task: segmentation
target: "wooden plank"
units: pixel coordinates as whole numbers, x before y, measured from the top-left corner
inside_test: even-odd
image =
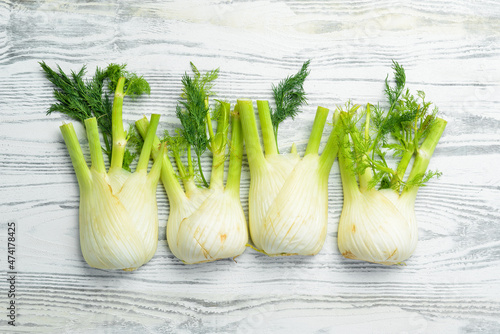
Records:
[[[500,182],[500,112],[500,5],[495,1],[353,1],[207,1],[134,2],[127,0],[76,3],[60,0],[23,2],[0,0],[0,256],[6,256],[6,223],[13,220],[17,225],[17,292],[18,314],[16,332],[6,324],[3,313],[0,332],[75,333],[221,333],[348,332],[353,333],[498,332],[500,328],[500,235],[499,222]],[[221,98],[234,102],[238,98],[271,99],[271,84],[296,71],[306,59],[311,59],[311,74],[305,85],[309,103],[294,121],[286,121],[280,129],[280,150],[285,151],[295,142],[300,152],[304,152],[317,105],[333,110],[348,99],[361,104],[383,100],[383,83],[393,59],[406,66],[409,88],[424,90],[449,123],[429,167],[443,172],[443,176],[420,190],[416,204],[420,240],[416,251],[404,266],[386,267],[342,258],[336,243],[338,221],[342,207],[342,190],[338,165],[334,165],[329,181],[329,215],[327,240],[321,252],[315,257],[270,258],[250,249],[237,259],[197,265],[184,265],[171,254],[166,243],[165,228],[170,206],[162,186],[157,190],[160,225],[158,252],[151,262],[132,273],[91,269],[80,255],[78,227],[79,192],[73,170],[58,127],[69,119],[60,115],[44,115],[52,100],[52,85],[44,78],[38,60],[73,71],[86,64],[91,75],[96,66],[106,66],[109,62],[128,63],[130,69],[142,74],[151,84],[152,95],[125,105],[124,116],[127,123],[154,112],[162,115],[158,131],[172,130],[179,125],[174,113],[181,86],[180,79],[192,60],[202,71],[220,66],[221,74],[216,86]],[[0,262],[0,301],[3,309],[9,287],[4,262]],[[243,166],[241,196],[246,214],[250,172],[246,161]],[[75,125],[86,159],[90,160],[83,127]],[[202,160],[204,170],[210,171],[211,159],[208,153]],[[323,144],[330,132],[325,130]]]

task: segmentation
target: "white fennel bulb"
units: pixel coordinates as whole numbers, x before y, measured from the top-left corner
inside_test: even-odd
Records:
[[[242,120],[245,145],[249,163],[251,176],[249,198],[249,227],[252,241],[257,249],[271,256],[292,255],[315,255],[320,251],[325,241],[328,222],[328,177],[338,149],[337,140],[338,134],[336,130],[332,132],[322,155],[318,154],[320,142],[328,113],[328,109],[320,107],[318,108],[304,158],[300,158],[293,147],[292,153],[283,155],[278,153],[269,108],[267,101],[257,101],[265,151],[265,156],[261,146],[252,101],[240,99],[238,103]]]
[[[186,263],[192,263],[207,262],[219,259],[235,257],[241,254],[245,249],[248,239],[246,220],[238,197],[232,192],[219,189],[213,191],[201,204],[195,211],[188,215],[170,215],[168,224],[172,224],[170,228],[169,246],[174,254]]]
[[[85,123],[90,149],[92,164],[90,169],[86,163],[73,127],[71,123],[62,125],[61,130],[67,146],[78,180],[80,191],[79,222],[80,230],[80,241],[83,257],[90,266],[101,269],[114,269],[133,270],[148,262],[155,255],[158,239],[158,221],[156,197],[156,188],[160,175],[161,163],[154,164],[148,175],[147,170],[149,157],[160,115],[153,115],[135,172],[131,173],[122,168],[126,139],[122,121],[122,105],[124,93],[125,78],[120,78],[117,84],[113,106],[112,123],[113,141],[110,172],[106,172],[102,154],[96,118],[86,119]]]
[[[351,197],[345,197],[338,230],[338,247],[343,256],[350,259],[358,259],[370,262],[389,265],[401,263],[412,255],[417,245],[418,233],[414,210],[414,201],[406,196],[400,198],[397,193],[390,189],[377,190],[372,189],[358,192]]]
[[[418,229],[415,211],[415,204],[418,188],[434,176],[439,175],[438,172],[427,171],[430,159],[446,126],[446,121],[436,117],[437,109],[431,110],[423,92],[419,92],[417,98],[410,94],[408,90],[404,91],[405,77],[404,69],[398,64],[394,63],[396,87],[392,89],[386,81],[386,94],[389,99],[389,110],[367,105],[366,110],[358,110],[359,106],[347,105],[347,110],[340,113],[341,133],[339,160],[344,196],[344,202],[338,229],[338,249],[345,258],[360,260],[387,265],[400,264],[409,258],[416,249],[418,238]],[[396,170],[389,167],[385,154],[392,151],[399,160]],[[413,164],[406,181],[403,180],[411,160]]]
[[[265,229],[264,224],[267,213],[271,205],[280,192],[286,180],[300,159],[299,155],[296,152],[287,154],[272,154],[265,157],[267,163],[263,164],[252,164],[256,167],[250,169],[251,180],[249,192],[249,227],[254,245],[259,249],[263,249],[261,242],[263,240],[261,235]]]
[[[145,171],[137,171],[131,174],[120,189],[114,191],[110,184],[110,178],[106,173],[98,172],[95,167],[90,167],[90,183],[80,187],[79,223],[80,227],[80,243],[84,259],[92,267],[103,269],[116,269],[133,270],[148,262],[152,258],[156,251],[158,239],[158,220],[156,198],[156,187],[162,165],[158,164],[148,175]]]

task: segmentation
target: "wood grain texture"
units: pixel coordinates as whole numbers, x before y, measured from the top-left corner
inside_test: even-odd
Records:
[[[74,3],[62,0],[0,1],[0,258],[6,255],[6,222],[17,222],[18,316],[16,330],[6,325],[4,313],[0,312],[0,333],[326,333],[498,333],[500,329],[500,173],[500,4],[496,1],[295,1],[137,1],[123,0]],[[270,99],[270,85],[293,72],[307,59],[311,59],[311,73],[306,83],[309,103],[295,121],[287,121],[280,130],[279,149],[286,150],[295,142],[300,152],[304,152],[317,105],[332,109],[349,99],[361,103],[383,100],[383,84],[393,58],[405,66],[410,89],[423,89],[449,123],[429,167],[441,170],[444,175],[419,191],[416,206],[420,239],[416,252],[403,267],[386,267],[344,259],[337,250],[336,232],[342,204],[342,191],[338,166],[334,164],[329,181],[329,221],[327,241],[321,253],[314,257],[269,258],[249,249],[239,259],[187,266],[175,259],[166,246],[165,228],[169,207],[163,187],[157,187],[160,227],[158,252],[150,263],[131,273],[90,269],[80,254],[78,227],[78,185],[58,127],[67,117],[44,114],[53,101],[51,85],[43,76],[37,61],[76,70],[86,63],[90,71],[109,62],[126,63],[151,83],[152,95],[125,106],[124,117],[127,122],[152,113],[161,113],[160,128],[172,130],[179,124],[173,112],[180,90],[180,78],[192,61],[201,69],[222,68],[217,87],[220,97],[234,102],[237,98]],[[243,165],[241,196],[246,213],[249,183],[248,164]],[[0,301],[4,310],[7,287],[5,262],[1,260]],[[89,154],[82,126],[75,126],[87,159]],[[202,161],[205,170],[209,170],[212,160],[207,154]]]

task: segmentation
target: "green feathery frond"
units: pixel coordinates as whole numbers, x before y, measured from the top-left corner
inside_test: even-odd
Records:
[[[307,60],[302,66],[299,72],[282,80],[277,86],[273,85],[272,87],[276,108],[275,110],[271,109],[271,119],[273,126],[276,141],[277,141],[278,125],[290,116],[293,119],[299,112],[299,108],[307,101],[306,94],[303,87],[304,82],[309,73],[308,68],[311,60]]]
[[[191,175],[196,179],[199,174],[205,187],[208,187],[208,183],[205,178],[201,166],[201,156],[210,146],[211,138],[208,133],[211,128],[211,124],[208,124],[210,117],[208,99],[210,95],[216,95],[212,90],[214,84],[214,80],[218,78],[219,68],[203,74],[199,71],[193,63],[190,64],[194,75],[192,79],[186,72],[182,78],[182,83],[183,87],[181,97],[182,99],[176,107],[176,114],[180,121],[182,126],[182,135],[185,139],[188,145],[188,150],[193,149],[196,155],[196,161],[192,156],[192,160],[188,162],[190,169],[196,175]],[[198,165],[198,171],[193,167]]]
[[[107,92],[104,88],[107,81],[109,89],[112,93],[120,76],[126,76],[126,93],[132,97],[145,93],[150,93],[149,85],[145,79],[129,72],[125,71],[126,65],[111,64],[104,70],[97,66],[94,76],[88,80],[84,79],[86,72],[86,66],[84,66],[77,72],[72,71],[68,76],[58,65],[56,72],[52,69],[44,62],[39,63],[45,73],[48,80],[55,85],[54,96],[57,102],[51,105],[46,114],[57,112],[62,113],[84,124],[84,120],[89,118],[96,117],[99,129],[103,137],[105,146],[102,149],[111,161],[112,125],[112,100]],[[129,165],[138,155],[140,151],[133,150],[133,153],[127,149],[125,155],[123,169],[130,170]]]
[[[403,178],[412,157],[416,155],[419,147],[428,134],[436,118],[437,108],[431,109],[432,103],[425,100],[425,94],[421,91],[417,91],[417,95],[412,95],[408,89],[404,90],[406,80],[405,69],[393,60],[394,78],[396,85],[391,87],[386,78],[385,85],[385,94],[389,103],[389,108],[385,109],[378,105],[370,105],[364,110],[356,111],[347,111],[343,118],[343,127],[350,140],[355,172],[359,175],[363,175],[366,169],[370,169],[371,177],[367,187],[391,188],[401,192],[404,188],[423,185],[432,178],[441,175],[438,171],[434,172],[429,171],[422,175],[418,175],[412,179],[405,182]],[[400,159],[397,169],[390,167],[386,159],[387,153],[391,153],[393,157]],[[365,129],[364,136],[360,129]],[[345,108],[349,110],[349,104]]]
[[[406,81],[406,77],[404,68],[400,64],[393,60],[393,64],[392,66],[394,73],[395,87],[391,87],[388,82],[388,76],[386,77],[385,82],[385,93],[387,97],[388,101],[391,106],[398,100],[402,93],[405,86]]]
[[[116,84],[121,77],[125,77],[124,94],[132,98],[133,99],[143,94],[150,94],[150,88],[149,84],[142,76],[138,76],[137,74],[126,71],[126,65],[110,64],[106,70],[106,75],[109,79],[109,89],[114,92],[116,88]]]

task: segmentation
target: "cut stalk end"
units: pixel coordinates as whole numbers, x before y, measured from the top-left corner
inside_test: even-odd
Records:
[[[102,149],[100,143],[97,121],[95,117],[94,118],[86,119],[84,122],[87,134],[87,138],[88,138],[91,156],[92,167],[96,169],[100,173],[106,173],[105,166],[102,153]]]
[[[268,101],[262,100],[258,100],[257,103],[259,117],[263,139],[265,155],[278,154],[277,141],[272,123],[269,105]]]
[[[124,95],[123,90],[125,82],[125,78],[121,77],[118,81],[116,86],[112,110],[112,136],[113,144],[111,158],[111,168],[122,168],[124,155],[125,151],[125,147],[127,142],[123,125],[122,112]]]
[[[318,154],[320,144],[324,128],[329,111],[329,109],[318,106],[316,114],[306,150],[305,155],[312,154]]]
[[[156,136],[156,132],[160,117],[160,114],[151,114],[151,121],[148,127],[146,135],[137,166],[136,171],[146,170],[148,165],[149,159],[151,155],[154,140]]]
[[[155,136],[151,150],[151,154],[156,163],[157,159],[161,161],[161,170],[160,174],[161,180],[166,191],[169,201],[173,202],[185,197],[184,191],[181,186],[173,169],[171,162],[165,148],[163,152],[161,150],[159,137]],[[140,134],[144,139],[146,136],[149,125],[149,122],[146,117],[144,117],[135,123]]]
[[[339,113],[337,110],[334,115],[334,126],[329,136],[328,140],[320,158],[320,168],[325,177],[328,176],[339,151],[340,139],[341,134],[342,136],[342,129],[339,118]]]
[[[210,182],[210,188],[223,187],[224,175],[224,163],[226,158],[225,156],[227,144],[227,139],[229,123],[230,108],[230,104],[225,102],[221,102],[221,106],[222,110],[217,121],[217,126],[216,133],[214,138],[211,142],[213,157],[212,164],[212,168]]]
[[[260,164],[264,163],[265,159],[260,142],[260,139],[257,127],[256,119],[252,101],[248,99],[238,99],[237,103],[238,103],[239,112],[241,120],[243,136],[245,142],[245,146],[248,158],[249,163],[251,167],[256,167]]]
[[[72,123],[68,123],[61,126],[60,125],[60,129],[67,147],[73,166],[79,184],[81,188],[85,186],[90,186],[91,182],[91,176],[90,171],[87,165]]]
[[[230,151],[230,156],[228,176],[226,185],[226,189],[232,192],[235,196],[239,198],[240,187],[241,173],[242,162],[243,148],[243,140],[242,127],[239,113],[238,109],[238,105],[236,105],[233,113],[232,120],[232,127]]]

